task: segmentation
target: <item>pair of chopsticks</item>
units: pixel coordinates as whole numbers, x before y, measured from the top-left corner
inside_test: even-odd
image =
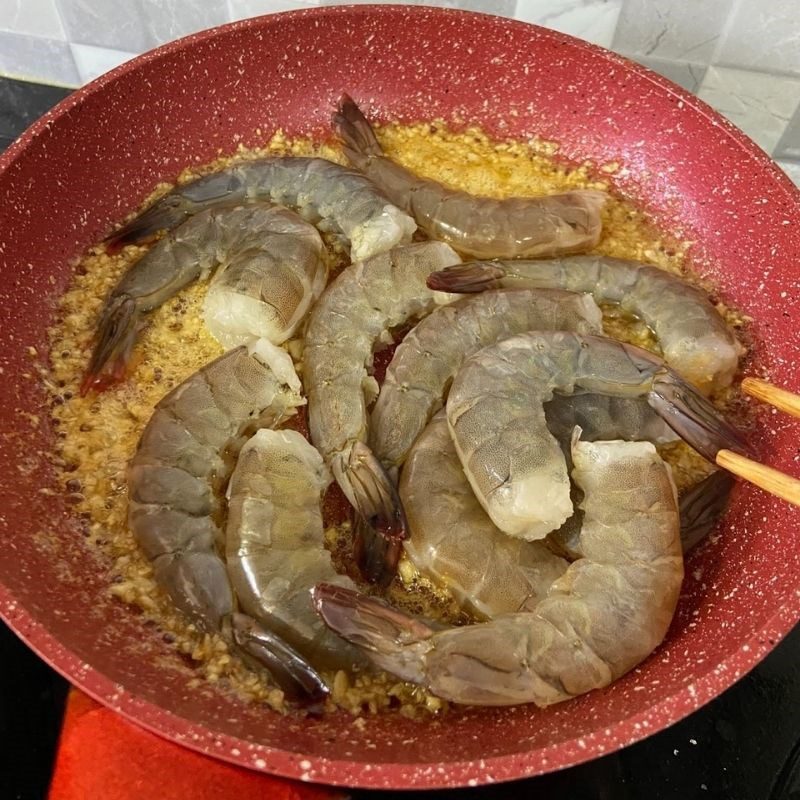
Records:
[[[800,480],[788,476],[773,468],[761,464],[737,453],[724,449],[719,451],[716,457],[716,465],[748,481],[770,493],[800,507]],[[744,378],[741,384],[742,391],[746,394],[792,416],[800,418],[800,396],[775,386],[765,381],[754,378]]]

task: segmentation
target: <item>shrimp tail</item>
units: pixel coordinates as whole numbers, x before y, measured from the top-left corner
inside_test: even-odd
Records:
[[[680,534],[683,552],[688,552],[711,532],[727,508],[735,481],[731,474],[724,470],[716,470],[680,498],[679,505],[681,522],[680,527]]]
[[[292,704],[304,707],[311,712],[321,712],[323,702],[330,692],[320,676],[308,662],[285,641],[250,617],[239,613],[233,613],[229,622],[232,639],[236,645],[247,658],[254,660],[267,669],[283,691],[287,700]]]
[[[670,370],[662,370],[654,376],[652,387],[647,396],[648,403],[667,423],[676,433],[705,458],[714,463],[719,450],[727,449],[752,458],[755,454],[740,432],[727,422],[709,401],[696,389]]]
[[[421,682],[424,677],[424,655],[430,647],[427,641],[436,632],[423,622],[401,612],[382,601],[347,588],[321,582],[311,590],[312,601],[316,610],[327,626],[348,641],[368,652],[375,663],[406,680]]]
[[[351,163],[363,172],[371,157],[382,156],[383,152],[370,124],[351,97],[345,93],[339,99],[336,112],[332,115],[332,123],[336,131],[343,141],[345,154]]]
[[[104,240],[107,251],[111,254],[118,252],[126,245],[144,242],[152,238],[161,230],[171,230],[193,214],[194,210],[187,207],[185,200],[181,195],[167,195],[141,214],[116,231],[112,233]]]
[[[139,314],[136,301],[127,295],[119,295],[112,300],[105,310],[100,322],[97,340],[90,362],[80,387],[80,396],[84,396],[91,390],[102,391],[123,378],[135,340]]]
[[[354,531],[354,551],[357,565],[368,581],[384,586],[390,583],[396,571],[402,549],[402,541],[407,538],[408,526],[403,508],[395,486],[378,460],[367,445],[356,441],[351,450],[348,465],[344,476],[356,509],[356,517]]]
[[[505,276],[506,272],[504,268],[491,262],[475,261],[456,265],[434,272],[428,277],[426,282],[428,287],[433,290],[455,293],[478,293],[488,289],[498,288],[500,285],[499,280]]]

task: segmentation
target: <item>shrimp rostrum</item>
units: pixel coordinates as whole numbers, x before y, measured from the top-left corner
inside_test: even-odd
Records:
[[[165,589],[177,607],[203,630],[219,633],[245,658],[265,666],[280,684],[288,699],[309,703],[320,701],[328,692],[323,680],[304,658],[280,636],[253,616],[239,612],[223,558],[225,536],[220,524],[225,515],[223,492],[239,449],[255,428],[277,425],[303,403],[299,381],[288,354],[261,339],[249,347],[238,347],[202,368],[164,397],[157,405],[128,467],[129,525],[146,556],[152,563],[156,580]]]
[[[314,589],[314,603],[323,620],[343,637],[365,649],[376,664],[399,677],[425,686],[437,695],[457,703],[481,705],[508,705],[532,702],[544,707],[609,684],[640,662],[663,640],[677,603],[683,572],[676,494],[669,467],[661,460],[652,444],[643,442],[581,442],[577,435],[572,444],[573,478],[584,494],[582,505],[584,517],[579,539],[580,558],[571,563],[529,612],[501,614],[488,622],[438,630],[383,603],[348,589],[323,584]]]

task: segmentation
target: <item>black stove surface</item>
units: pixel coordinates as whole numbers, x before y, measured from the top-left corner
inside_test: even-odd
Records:
[[[353,790],[353,800],[433,797],[442,800],[522,800],[560,796],[573,800],[691,800],[695,798],[718,798],[728,800],[800,800],[800,625],[752,672],[710,704],[670,728],[624,750],[557,773],[492,787],[431,792],[380,792]],[[42,800],[46,795],[68,685],[0,624],[0,800]],[[62,89],[0,78],[0,150],[4,149],[27,126],[69,92]]]

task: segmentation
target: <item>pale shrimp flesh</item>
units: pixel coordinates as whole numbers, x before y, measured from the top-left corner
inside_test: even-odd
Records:
[[[350,578],[337,574],[325,545],[320,498],[332,479],[317,450],[297,431],[261,429],[242,447],[228,486],[228,519],[226,533],[226,561],[229,578],[241,609],[291,645],[318,669],[350,669],[363,660],[362,654],[330,631],[313,611],[309,591],[316,583],[323,581],[355,589]]]
[[[129,526],[154,569],[156,581],[164,588],[178,608],[204,630],[220,633],[239,652],[259,661],[278,681],[289,699],[317,703],[328,691],[320,676],[291,646],[251,616],[239,613],[223,557],[225,535],[219,524],[224,517],[224,490],[240,447],[256,428],[277,425],[303,403],[299,381],[288,354],[263,339],[248,346],[237,347],[199,370],[165,396],[156,406],[128,468]]]
[[[582,505],[584,516],[580,536],[580,556],[550,586],[545,596],[529,612],[502,614],[487,622],[438,630],[379,601],[349,590],[324,584],[313,589],[315,607],[327,624],[349,641],[364,648],[377,665],[401,678],[424,686],[437,695],[455,703],[498,706],[532,702],[544,707],[606,686],[637,665],[655,649],[666,634],[678,600],[683,573],[676,494],[669,467],[661,460],[652,444],[643,442],[580,442],[577,437],[572,445],[573,479],[584,494]]]
[[[581,333],[599,333],[603,330],[601,312],[589,295],[552,290],[502,290],[460,300],[436,309],[413,328],[398,347],[387,369],[384,381],[370,419],[370,445],[374,454],[391,471],[403,462],[411,446],[431,417],[442,404],[444,396],[465,358],[482,348],[499,340],[528,330],[571,330]]]
[[[450,292],[474,292],[499,288],[552,288],[591,293],[597,302],[618,304],[623,310],[642,319],[655,333],[666,362],[686,380],[694,384],[706,395],[731,385],[743,349],[734,333],[703,291],[689,284],[677,276],[657,267],[636,262],[596,255],[537,261],[470,262],[431,276],[430,287]]]
[[[206,318],[212,331],[226,347],[241,344],[250,337],[265,338],[279,344],[292,334],[312,303],[325,287],[327,272],[323,243],[316,229],[288,209],[263,205],[234,208],[211,208],[189,219],[158,242],[125,273],[106,299],[99,322],[95,346],[81,390],[100,389],[122,378],[144,315],[159,307],[192,282],[216,270],[218,276],[206,302]]]
[[[543,406],[555,393],[570,394],[577,390],[623,397],[646,397],[649,404],[681,438],[711,462],[722,448],[749,453],[741,436],[705,398],[669,368],[661,358],[634,346],[610,339],[564,332],[528,332],[487,347],[465,361],[450,390],[446,406],[449,426],[464,469],[476,495],[496,525],[508,534],[530,540],[540,538],[561,525],[572,513],[568,468],[558,443],[547,428]]]
[[[374,349],[391,340],[391,331],[412,319],[426,314],[454,297],[427,289],[426,279],[432,272],[459,261],[457,254],[445,243],[427,242],[402,247],[349,266],[329,285],[311,312],[306,333],[303,370],[311,437],[347,498],[357,511],[359,524],[356,535],[357,557],[366,576],[375,581],[389,580],[402,550],[401,541],[405,534],[405,519],[393,483],[367,445],[367,408],[378,393],[377,381],[370,374]],[[370,528],[380,530],[381,536],[372,538]],[[365,535],[371,538],[367,547],[363,546]]]
[[[413,216],[419,226],[430,238],[448,243],[463,255],[480,258],[538,257],[588,251],[598,243],[602,230],[601,211],[609,196],[605,192],[594,190],[575,190],[547,196],[498,199],[470,195],[416,175],[385,156],[369,123],[350,97],[343,94],[333,118],[334,127],[344,143],[344,151],[351,163],[379,186],[395,204]]]
[[[107,242],[113,248],[142,241],[162,230],[170,230],[191,216],[206,209],[260,201],[266,201],[290,207],[322,229],[342,236],[349,243],[352,261],[361,260],[409,241],[417,226],[413,219],[394,205],[378,187],[361,173],[322,158],[274,156],[243,162],[178,186],[120,229],[109,236]]]

